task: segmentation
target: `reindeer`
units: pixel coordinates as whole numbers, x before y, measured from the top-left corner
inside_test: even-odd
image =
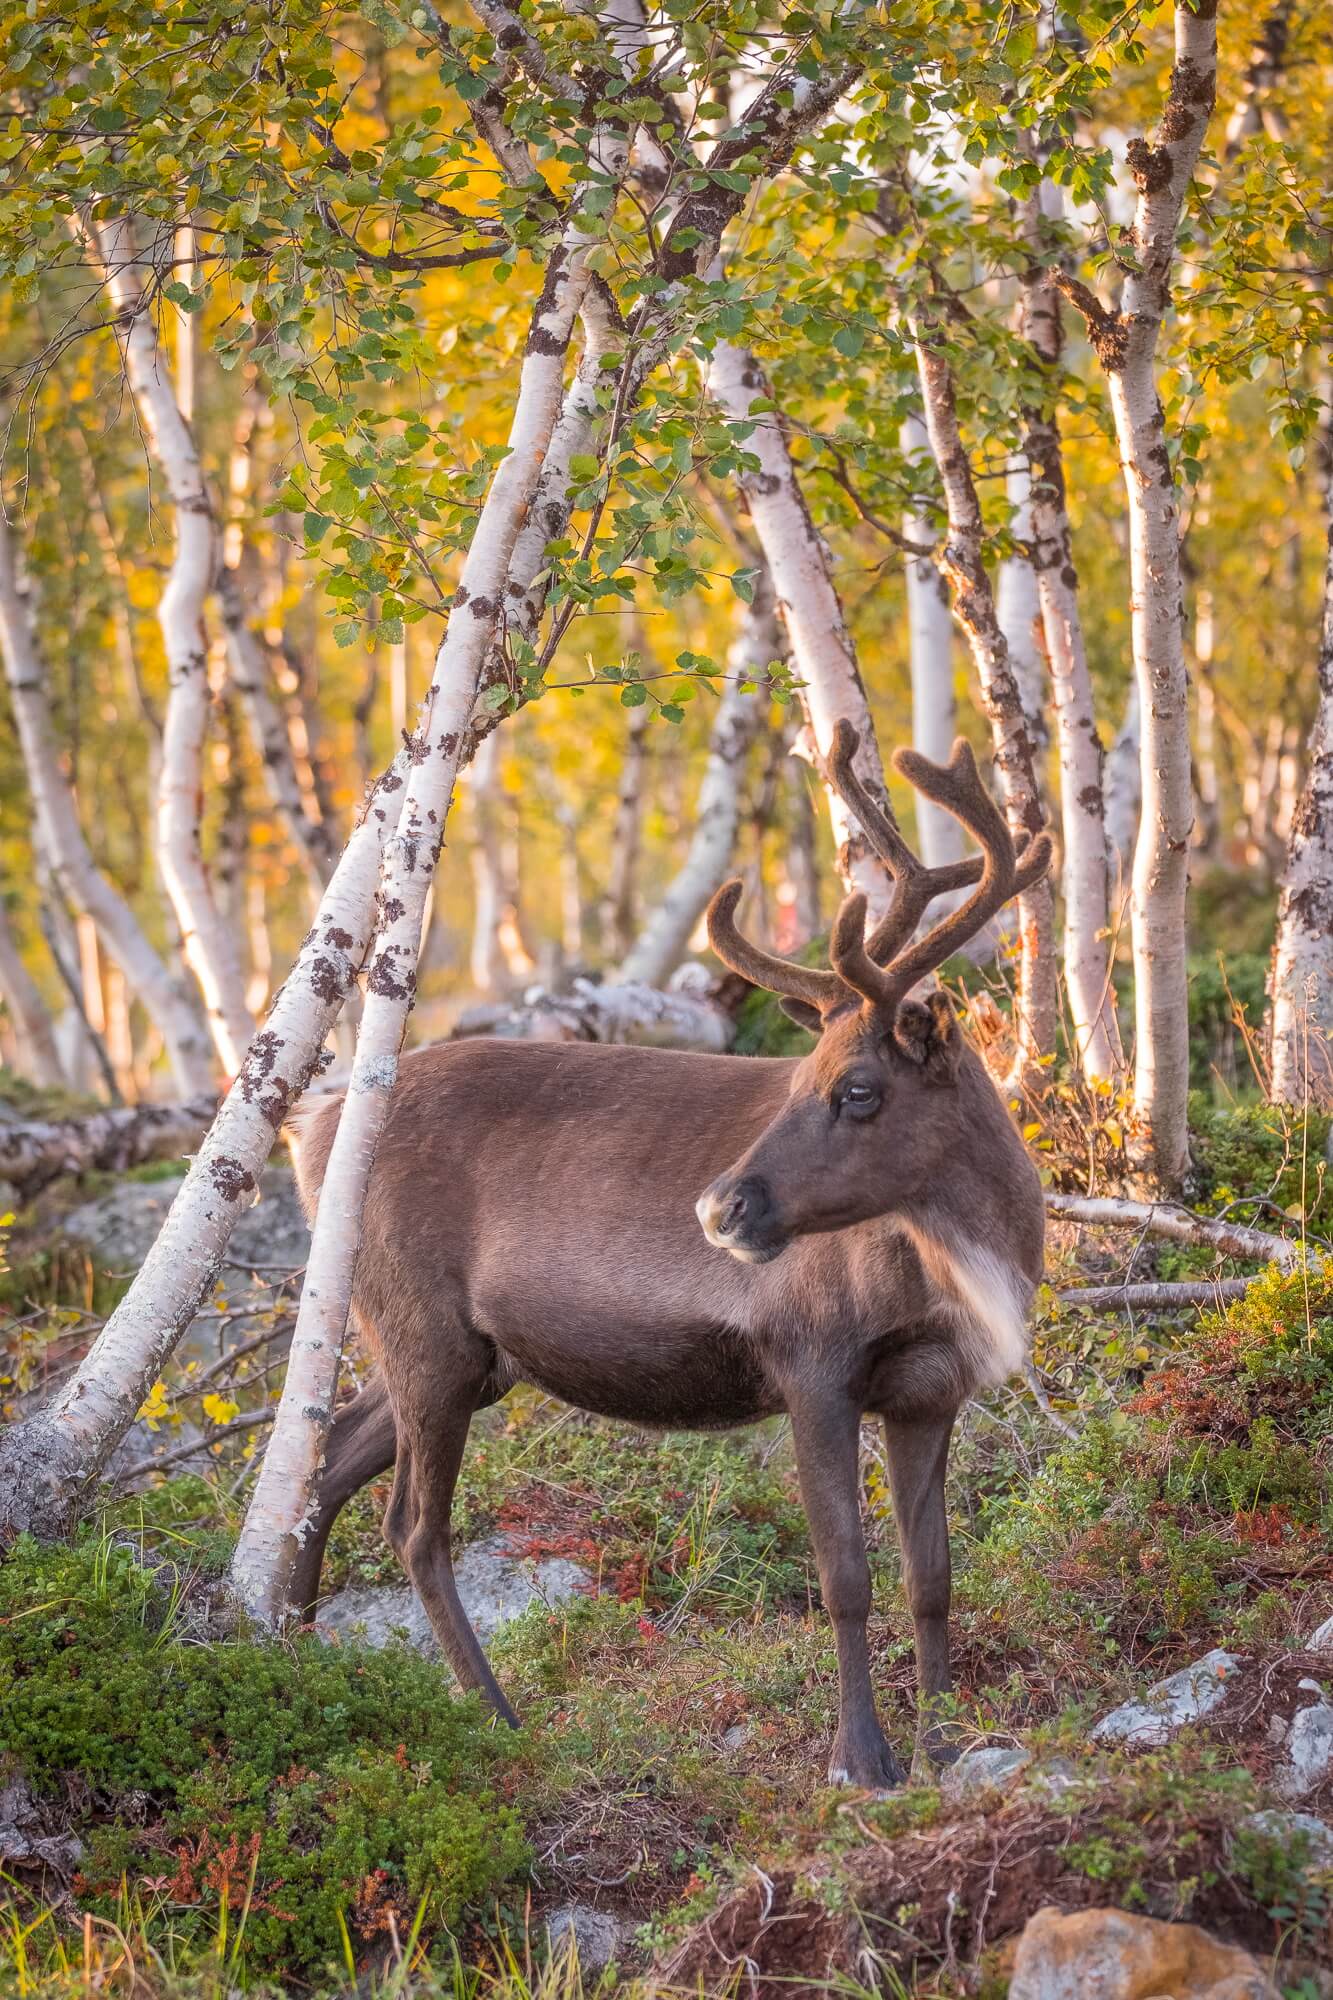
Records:
[[[781,996],[783,1008],[819,1039],[804,1059],[738,1059],[650,1048],[473,1040],[424,1047],[404,1057],[368,1191],[352,1314],[384,1377],[337,1414],[314,1532],[299,1561],[298,1602],[313,1603],[327,1530],[346,1497],[397,1459],[384,1528],[458,1677],[509,1722],[516,1720],[459,1603],[451,1559],[450,1506],[473,1413],[524,1381],[594,1413],[639,1425],[713,1430],[787,1413],[824,1599],[836,1639],[840,1697],[829,1780],[879,1791],[904,1777],[876,1716],[866,1632],[872,1592],[859,1512],[859,1432],[865,1412],[882,1420],[919,1676],[918,1754],[944,1761],[950,1753],[939,1704],[949,1690],[950,1560],[944,1489],[950,1434],[963,1402],[1019,1369],[1027,1351],[1025,1316],[1043,1264],[1043,1204],[1038,1178],[1002,1101],[942,993],[911,990],[1049,866],[1045,833],[1016,847],[962,739],[944,767],[900,749],[896,768],[972,833],[981,855],[928,870],[850,769],[857,737],[841,725],[829,763],[835,783],[894,880],[889,910],[867,938],[865,896],[848,895],[832,929],[829,970],[802,966],[757,950],[735,928],[740,881],[722,887],[707,912],[711,945],[726,966]],[[299,1123],[296,1171],[304,1204],[312,1212],[337,1124],[338,1101],[319,1099]],[[936,895],[972,891],[924,936],[917,927]]]

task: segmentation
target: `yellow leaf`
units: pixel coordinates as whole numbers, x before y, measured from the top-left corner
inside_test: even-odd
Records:
[[[230,1422],[239,1412],[240,1404],[218,1393],[212,1392],[202,1397],[202,1408],[204,1412],[213,1423],[220,1425]]]
[[[138,1418],[148,1424],[150,1430],[157,1430],[160,1421],[164,1420],[169,1414],[167,1392],[165,1382],[159,1379],[153,1385],[147,1397],[138,1412]]]
[[[1032,1121],[1024,1126],[1022,1135],[1025,1140],[1030,1140],[1036,1137],[1042,1130],[1041,1121]]]

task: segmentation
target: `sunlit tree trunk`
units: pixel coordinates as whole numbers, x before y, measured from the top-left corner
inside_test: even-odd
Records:
[[[1119,307],[1110,312],[1084,287],[1058,275],[1057,281],[1083,312],[1107,380],[1126,489],[1130,524],[1132,642],[1142,730],[1142,808],[1133,869],[1131,919],[1135,985],[1135,1050],[1133,1159],[1140,1176],[1167,1193],[1179,1187],[1189,1165],[1188,1105],[1189,1055],[1186,954],[1186,893],[1193,812],[1178,507],[1156,370],[1157,344],[1171,298],[1170,283],[1180,217],[1216,95],[1216,17],[1211,0],[1200,0],[1199,11],[1178,0],[1175,9],[1175,60],[1157,141],[1132,140],[1126,155],[1138,193]]]
[[[1278,1102],[1333,1110],[1333,525],[1330,521],[1322,622],[1316,665],[1319,697],[1307,749],[1306,777],[1292,825],[1280,895],[1270,980],[1271,1020],[1271,1097]]]
[[[914,749],[936,762],[947,762],[956,732],[957,716],[953,659],[953,625],[947,585],[931,557],[909,555],[905,558]],[[918,852],[931,868],[961,859],[966,849],[961,827],[951,813],[918,793],[914,797]],[[905,454],[916,459],[929,453],[930,444],[924,421],[914,413],[903,422],[900,439]],[[915,546],[930,547],[935,537],[926,516],[908,512],[903,521],[903,534]]]
[[[952,588],[954,613],[968,641],[991,727],[995,770],[1005,813],[1016,838],[1037,833],[1044,823],[1031,736],[982,555],[984,530],[972,472],[959,430],[952,372],[931,321],[922,313],[911,320],[927,429],[945,493],[949,532],[940,560]],[[1030,1090],[1040,1087],[1054,1046],[1057,1010],[1053,902],[1049,880],[1045,878],[1019,900],[1020,952],[1015,1031],[1016,1051],[1009,1087]]]
[[[1059,428],[1050,403],[1024,411],[1024,443],[1030,474],[1027,501],[1033,576],[1053,694],[1060,774],[1064,916],[1063,962],[1078,1061],[1087,1076],[1113,1082],[1124,1066],[1111,979],[1109,875],[1103,781],[1103,755],[1084,640]],[[1047,270],[1035,262],[1024,275],[1020,287],[1020,328],[1044,371],[1059,369],[1063,344],[1059,296]],[[1029,250],[1042,251],[1042,203],[1039,195],[1028,202],[1024,220]]]
[[[57,1089],[64,1085],[65,1077],[50,1014],[33,979],[28,972],[11,929],[3,904],[0,900],[0,990],[16,1041],[21,1072],[38,1088]]]
[[[142,254],[131,221],[125,217],[83,230],[115,309],[126,375],[150,454],[164,478],[171,501],[176,540],[171,569],[159,601],[158,616],[169,669],[169,691],[164,723],[157,814],[158,865],[179,922],[185,958],[200,986],[218,1054],[226,1074],[236,1075],[252,1029],[237,942],[221,919],[212,895],[201,846],[202,753],[209,712],[204,606],[214,584],[219,552],[216,524],[194,437],[180,410],[169,364],[158,336],[149,290],[151,267]]]
[[[873,797],[889,811],[883,766],[858,664],[824,546],[810,517],[768,382],[752,354],[720,341],[713,352],[708,378],[710,392],[729,421],[753,426],[742,447],[759,460],[758,470],[739,476],[754,528],[767,563],[786,630],[817,759],[821,766],[831,747],[835,725],[841,718],[850,722],[859,737],[854,769]],[[829,810],[838,849],[838,868],[846,887],[866,893],[869,922],[877,921],[888,905],[889,878],[856,822],[831,786],[827,787]]]
[[[275,1624],[288,1610],[289,1581],[322,1461],[348,1315],[367,1184],[395,1082],[400,1051],[413,1001],[426,900],[443,840],[464,740],[480,687],[518,536],[536,495],[542,467],[562,407],[564,362],[587,281],[586,256],[595,236],[575,197],[561,244],[551,257],[546,285],[535,307],[507,449],[482,506],[435,663],[426,724],[418,735],[397,830],[386,846],[354,1065],[325,1172],[279,1414],[233,1558],[232,1585],[240,1601],[262,1622]],[[624,169],[626,147],[609,136],[603,143],[604,176],[611,181]]]
[[[1046,716],[1044,642],[1042,607],[1037,577],[1030,551],[1033,531],[1031,473],[1026,459],[1013,459],[1006,470],[1006,491],[1012,510],[1011,531],[1021,546],[1012,554],[1002,558],[997,567],[995,590],[996,619],[1004,635],[1034,751],[1039,781],[1041,759],[1048,745],[1049,733]]]
[[[499,733],[488,736],[478,749],[468,772],[468,792],[471,809],[470,855],[473,886],[472,984],[483,994],[509,992],[531,978],[535,968],[522,943],[519,920],[517,879],[502,819],[507,802],[500,786]]]
[[[765,568],[755,577],[753,601],[745,607],[726,661],[726,676],[709,738],[709,748],[694,814],[694,832],[684,861],[619,967],[618,980],[661,986],[683,956],[708,902],[727,874],[732,859],[739,816],[739,797],[746,759],[760,720],[765,697],[747,682],[762,681],[768,666],[782,655],[773,588]]]
[[[41,845],[60,890],[73,908],[90,916],[105,947],[164,1036],[176,1088],[186,1097],[210,1086],[213,1068],[207,1031],[194,1006],[153,949],[128,904],[92,860],[57,747],[43,662],[35,643],[22,569],[8,528],[0,516],[0,640],[16,725]]]

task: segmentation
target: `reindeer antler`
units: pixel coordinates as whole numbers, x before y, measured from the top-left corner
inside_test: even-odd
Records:
[[[838,721],[829,758],[829,776],[894,879],[891,906],[868,939],[865,934],[866,897],[858,891],[843,899],[830,939],[831,971],[802,966],[762,951],[741,937],[734,924],[742,883],[733,879],[717,892],[707,912],[709,938],[719,958],[750,981],[825,1015],[857,994],[890,1014],[916,983],[955,952],[1009,900],[1032,886],[1050,866],[1050,835],[1038,832],[1017,848],[1006,822],[982,781],[970,745],[958,737],[944,766],[906,748],[895,752],[894,767],[926,797],[950,811],[979,843],[981,855],[930,869],[913,854],[893,820],[851,769],[859,738],[848,722]],[[910,942],[929,903],[940,894],[974,885],[972,896],[914,943]]]
[[[736,927],[735,914],[744,884],[736,877],[722,886],[713,897],[706,912],[707,933],[714,952],[729,968],[752,983],[783,997],[807,1004],[822,1014],[849,998],[846,987],[835,972],[799,964],[763,951],[742,936]]]

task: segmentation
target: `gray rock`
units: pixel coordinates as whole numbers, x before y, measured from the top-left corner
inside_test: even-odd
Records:
[[[585,1974],[602,1972],[621,1953],[632,1937],[635,1925],[583,1902],[570,1901],[550,1912],[546,1920],[548,1939],[553,1956],[572,1948],[576,1953],[581,1971]]]
[[[729,1726],[722,1734],[721,1743],[723,1750],[728,1753],[733,1753],[741,1748],[747,1740],[749,1733],[748,1725],[742,1721]]]
[[[1198,1661],[1150,1689],[1143,1699],[1126,1703],[1104,1716],[1091,1732],[1093,1741],[1124,1744],[1130,1747],[1149,1747],[1164,1744],[1181,1728],[1201,1720],[1219,1706],[1240,1668],[1240,1661],[1222,1649],[1213,1649]]]
[[[1333,1653],[1333,1615],[1322,1622],[1303,1644],[1302,1650]]]
[[[1028,1789],[1040,1792],[1052,1799],[1064,1796],[1081,1786],[1095,1781],[1094,1774],[1080,1769],[1070,1759],[1054,1756],[1045,1759],[1029,1772],[1026,1782]]]
[[[455,1562],[455,1576],[462,1604],[482,1644],[535,1602],[551,1607],[579,1595],[590,1580],[587,1570],[566,1558],[546,1558],[533,1562],[511,1555],[503,1535],[476,1542],[464,1550]],[[407,1585],[348,1589],[334,1596],[320,1608],[315,1629],[325,1636],[353,1635],[378,1650],[401,1633],[410,1645],[429,1658],[439,1658],[439,1649],[417,1591]]]
[[[1288,1846],[1298,1834],[1306,1837],[1312,1867],[1321,1870],[1333,1867],[1333,1830],[1326,1822],[1308,1813],[1278,1809],[1269,1809],[1249,1815],[1240,1823],[1243,1827],[1275,1842]]]
[[[309,1255],[309,1235],[290,1168],[268,1167],[261,1176],[260,1199],[239,1218],[230,1240],[220,1281],[230,1304],[243,1313],[259,1314],[272,1306],[274,1281],[304,1265]],[[61,1228],[68,1239],[85,1245],[102,1264],[116,1272],[133,1273],[144,1263],[183,1180],[183,1175],[149,1182],[126,1180],[69,1213]],[[218,1350],[217,1320],[200,1318],[187,1329],[176,1355],[180,1362],[213,1360]],[[230,1340],[239,1344],[248,1331],[240,1320],[230,1328]]]
[[[953,1803],[969,1802],[984,1794],[1001,1790],[1014,1781],[1031,1761],[1030,1752],[1018,1746],[986,1746],[964,1753],[940,1778],[941,1795]]]
[[[1322,1699],[1298,1711],[1292,1721],[1286,1737],[1286,1758],[1275,1779],[1275,1787],[1283,1798],[1295,1801],[1308,1796],[1327,1776],[1333,1764],[1333,1707]]]
[[[0,1787],[0,1864],[7,1866],[48,1867],[67,1878],[73,1874],[83,1859],[85,1850],[75,1834],[50,1827],[43,1808],[34,1797],[25,1779],[16,1775]]]

